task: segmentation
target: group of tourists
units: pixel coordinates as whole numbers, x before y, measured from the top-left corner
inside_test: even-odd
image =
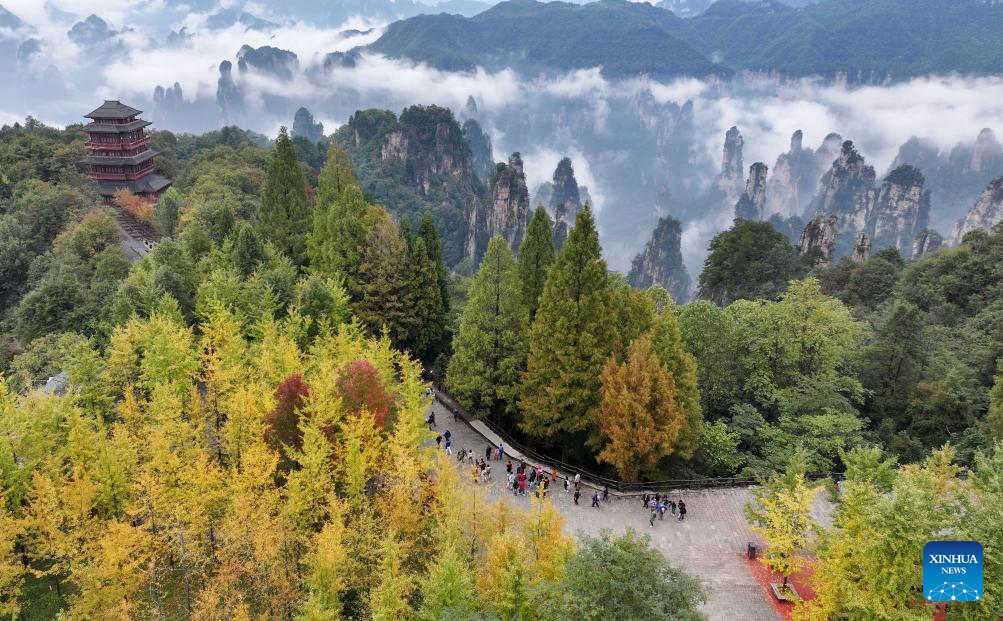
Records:
[[[506,463],[506,469],[508,489],[516,496],[524,496],[528,492],[543,498],[557,485],[559,479],[563,479],[563,489],[565,494],[572,494],[572,502],[579,506],[582,493],[581,475],[576,473],[573,477],[559,475],[554,468],[546,472],[542,466],[534,466],[520,461],[517,466],[509,458]],[[463,448],[455,455],[459,463],[467,462],[471,468],[471,475],[475,483],[491,479],[491,467],[488,462],[504,460],[506,456],[504,445],[500,443],[496,446],[486,445],[483,458],[476,455],[474,450]],[[674,500],[660,493],[652,495],[645,493],[642,497],[643,507],[649,512],[649,523],[653,528],[656,520],[664,520],[665,513],[669,513],[679,521],[684,521],[688,509],[682,499]],[[436,437],[436,446],[444,449],[446,453],[452,455],[452,433],[447,430]],[[601,490],[593,490],[591,501],[591,508],[601,508],[600,502],[609,502],[609,488],[605,487]],[[434,412],[430,412],[426,421],[430,430],[435,429],[436,425]],[[456,412],[454,408],[453,413],[456,419]]]
[[[656,520],[664,520],[664,516],[666,512],[670,512],[679,521],[683,521],[687,512],[686,506],[682,498],[677,501],[670,499],[666,494],[664,497],[660,494],[650,495],[646,493],[642,497],[643,507],[650,511],[649,520],[650,526],[653,527]]]

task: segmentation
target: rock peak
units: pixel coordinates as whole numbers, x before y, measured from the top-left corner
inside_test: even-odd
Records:
[[[662,217],[659,221],[644,249],[633,259],[632,266],[628,276],[628,283],[637,288],[648,288],[656,284],[663,286],[670,294],[676,303],[684,303],[689,300],[690,278],[684,264],[680,250],[682,229],[679,221],[671,217]]]
[[[735,207],[735,218],[758,221],[763,220],[765,216],[766,194],[768,167],[759,161],[750,166],[745,192],[739,199]]]
[[[717,183],[718,188],[724,195],[727,205],[734,205],[743,191],[744,187],[743,150],[744,140],[738,128],[734,125],[726,133],[722,153],[721,171]]]
[[[570,158],[564,156],[559,162],[553,175],[549,210],[553,215],[555,223],[554,227],[555,249],[561,248],[574,221],[582,206],[581,195]]]
[[[981,229],[989,230],[999,223],[1003,221],[1003,177],[999,177],[990,183],[985,189],[969,212],[956,225],[952,237],[952,243],[960,243],[964,236],[972,230]]]
[[[803,147],[803,134],[802,130],[798,129],[792,135],[790,142],[790,151],[800,151]]]

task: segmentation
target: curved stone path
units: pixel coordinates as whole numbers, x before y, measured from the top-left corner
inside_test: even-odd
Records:
[[[664,521],[656,521],[653,528],[649,525],[648,514],[637,497],[613,498],[599,508],[591,508],[591,490],[584,486],[579,506],[574,505],[570,494],[563,493],[563,484],[560,480],[550,496],[553,503],[562,513],[570,531],[594,535],[604,528],[623,533],[630,526],[640,533],[650,533],[653,546],[663,552],[673,565],[700,579],[709,591],[709,599],[701,608],[711,621],[775,621],[781,618],[772,606],[765,591],[749,571],[743,556],[749,541],[758,541],[758,537],[751,533],[742,510],[750,495],[746,488],[674,492],[671,497],[684,500],[689,511],[684,523],[667,514]],[[462,419],[457,422],[439,400],[432,405],[436,420],[436,432],[443,433],[448,429],[451,433],[454,454],[463,448],[473,450],[476,456],[483,458],[489,441]],[[490,486],[489,497],[500,498],[506,493],[518,505],[529,507],[530,496],[517,497],[505,488],[505,462],[492,461],[493,481],[484,484]]]

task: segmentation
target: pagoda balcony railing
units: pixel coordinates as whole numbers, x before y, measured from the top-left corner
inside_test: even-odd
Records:
[[[94,171],[90,175],[93,179],[111,181],[126,180],[134,180],[145,176],[153,172],[153,166],[148,166],[150,167],[126,173],[110,173]]]
[[[89,149],[102,150],[114,150],[114,151],[134,149],[148,144],[150,140],[150,136],[143,136],[142,138],[129,142],[111,142],[87,141],[84,146]]]

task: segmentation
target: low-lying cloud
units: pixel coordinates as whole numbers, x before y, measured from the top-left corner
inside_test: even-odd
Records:
[[[612,81],[603,78],[600,67],[547,76],[521,75],[514,70],[446,72],[418,63],[363,53],[354,66],[322,70],[326,54],[368,44],[379,36],[384,25],[357,18],[334,28],[277,18],[274,5],[258,7],[259,15],[280,24],[270,31],[253,31],[240,24],[209,32],[205,22],[214,9],[191,13],[165,0],[51,0],[45,4],[30,0],[4,0],[4,5],[30,25],[43,47],[21,74],[22,85],[30,83],[31,73],[63,80],[64,96],[51,97],[53,85],[0,94],[1,123],[29,115],[64,123],[75,122],[101,98],[122,98],[151,111],[153,88],[180,83],[186,100],[208,114],[182,129],[207,130],[221,122],[214,112],[219,61],[234,60],[241,45],[267,45],[294,52],[300,61],[291,81],[253,71],[233,74],[244,95],[243,126],[268,133],[291,121],[291,112],[305,104],[332,131],[356,109],[379,106],[397,111],[413,103],[446,105],[462,116],[469,96],[478,104],[477,118],[493,138],[497,161],[518,149],[523,155],[531,190],[549,178],[560,156],[571,156],[580,182],[588,186],[597,208],[610,218],[624,212],[639,214],[635,234],[605,235],[611,265],[625,270],[633,254],[643,246],[658,215],[651,197],[661,184],[697,188],[709,185],[717,173],[724,131],[737,124],[745,139],[745,166],[760,160],[772,168],[778,154],[787,151],[792,132],[803,129],[806,146],[817,146],[830,131],[852,140],[880,174],[887,170],[899,146],[913,136],[923,137],[945,150],[962,141],[970,143],[984,126],[1003,133],[1003,77],[931,76],[884,86],[849,87],[810,79],[783,82],[744,75],[728,85],[686,77],[666,83],[640,78]],[[731,223],[729,205],[684,226],[683,249],[691,272],[698,272],[709,236]],[[65,37],[70,25],[95,11],[116,29],[131,28],[93,50],[80,47]],[[687,134],[669,125],[680,122],[680,106],[692,102],[694,128]],[[663,154],[679,146],[688,168],[677,170]],[[166,32],[184,27],[189,36],[181,43],[166,45]],[[651,152],[651,162],[633,162],[629,157]],[[628,193],[631,185],[645,186],[646,193]],[[365,34],[345,34],[348,28],[371,31]],[[640,195],[653,204],[635,205]]]

